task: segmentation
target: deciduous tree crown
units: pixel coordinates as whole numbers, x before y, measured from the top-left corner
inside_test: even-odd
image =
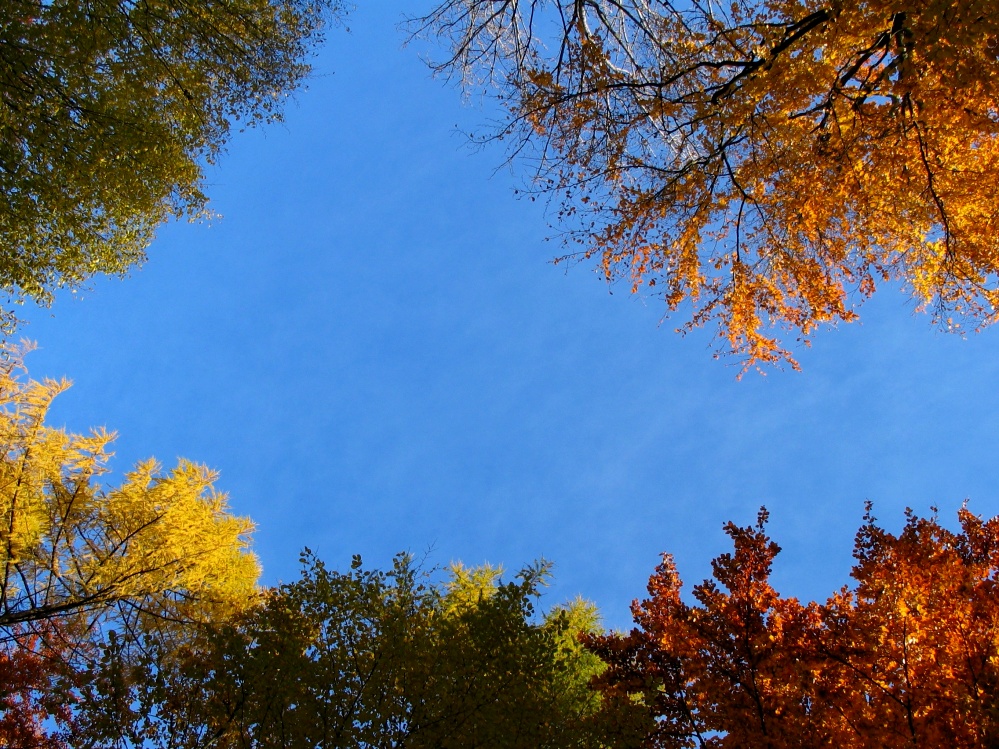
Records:
[[[16,303],[26,299],[47,303],[58,286],[76,287],[97,273],[120,275],[142,260],[155,228],[170,217],[204,215],[206,203],[202,175],[203,166],[219,157],[234,124],[245,126],[279,117],[282,105],[308,72],[307,53],[320,38],[324,24],[342,13],[340,0],[142,0],[55,1],[9,0],[0,19],[0,285]]]
[[[603,277],[663,295],[669,312],[685,318],[683,329],[716,324],[723,346],[752,364],[794,359],[781,339],[789,334],[805,341],[818,325],[856,319],[855,305],[885,283],[900,283],[946,327],[989,325],[996,319],[999,277],[999,14],[991,0],[920,0],[902,5],[881,0],[736,0],[724,3],[650,0],[446,0],[416,28],[442,36],[453,52],[435,68],[472,84],[483,83],[510,111],[498,135],[511,141],[513,153],[535,158],[538,186],[560,202],[559,220],[581,257],[595,260]]]
[[[589,637],[588,645],[610,665],[597,684],[607,694],[640,699],[656,723],[646,745],[659,748],[780,749],[805,746],[868,747],[951,747],[969,749],[998,745],[999,737],[999,617],[999,517],[984,521],[963,509],[958,533],[946,529],[934,518],[920,518],[910,513],[902,533],[895,535],[881,528],[870,514],[857,535],[853,587],[840,590],[823,603],[806,604],[779,595],[770,584],[771,563],[780,549],[764,532],[765,511],[756,527],[726,526],[735,550],[713,560],[713,578],[693,588],[693,605],[681,600],[681,580],[671,558],[667,555],[648,583],[649,598],[632,605],[637,628],[628,635]]]

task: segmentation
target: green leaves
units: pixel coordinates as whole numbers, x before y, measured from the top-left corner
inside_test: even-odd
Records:
[[[121,650],[111,654],[93,680],[84,713],[95,716],[94,746],[114,746],[115,736],[135,736],[155,747],[254,746],[362,748],[388,746],[455,748],[599,746],[610,732],[598,719],[602,702],[586,685],[602,665],[577,642],[578,632],[595,626],[593,609],[580,603],[554,610],[547,618],[534,617],[534,602],[549,566],[531,565],[508,582],[495,567],[468,569],[456,564],[445,577],[419,570],[408,555],[399,555],[387,571],[365,569],[356,556],[347,572],[333,571],[306,549],[301,579],[268,592],[259,606],[228,625],[195,629],[187,647],[160,647],[155,638],[139,657]],[[127,673],[130,709],[113,715],[103,710],[116,687],[104,674]]]
[[[199,218],[207,214],[202,168],[219,157],[237,120],[244,127],[280,118],[281,107],[308,72],[307,53],[320,39],[325,22],[343,12],[339,0],[217,0],[195,3],[177,0],[66,2],[39,3],[32,0],[11,0],[0,23],[0,282],[15,303],[28,299],[47,304],[58,287],[78,287],[97,273],[121,276],[143,260],[155,228],[171,217]]]

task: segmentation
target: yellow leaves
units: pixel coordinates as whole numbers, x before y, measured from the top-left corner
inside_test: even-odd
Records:
[[[526,77],[528,81],[535,86],[542,89],[551,89],[554,79],[550,71],[543,70],[527,70]]]
[[[493,596],[497,590],[497,584],[503,573],[503,567],[488,565],[470,568],[458,562],[449,566],[450,577],[445,586],[444,609],[447,614],[458,614],[473,609],[483,601]]]
[[[201,466],[184,461],[164,477],[154,461],[139,464],[123,485],[105,494],[100,522],[108,531],[109,547],[81,564],[91,589],[99,591],[114,587],[118,595],[139,597],[156,596],[167,591],[182,591],[204,604],[245,599],[250,595],[259,571],[253,557],[247,551],[247,538],[253,527],[250,521],[228,515],[225,498],[211,489],[216,474]]]
[[[43,421],[52,399],[68,387],[68,382],[33,382],[20,379],[21,351],[7,348],[8,364],[0,374],[0,625],[74,615],[104,617],[114,603],[150,616],[179,620],[209,618],[243,606],[253,592],[260,568],[248,548],[252,523],[229,514],[225,496],[213,490],[214,472],[186,461],[165,475],[153,460],[139,464],[118,487],[107,489],[96,482],[105,471],[113,434],[99,429],[84,437],[46,426]]]
[[[0,519],[0,562],[7,568],[31,557],[43,535],[49,532],[59,512],[53,513],[46,495],[53,476],[60,478],[64,463],[69,471],[94,473],[99,471],[106,443],[96,436],[90,438],[72,437],[43,427],[44,416],[54,397],[68,388],[67,381],[22,382],[17,379],[20,351],[4,346],[2,353],[9,359],[0,371]],[[54,498],[57,503],[65,501],[61,492]]]

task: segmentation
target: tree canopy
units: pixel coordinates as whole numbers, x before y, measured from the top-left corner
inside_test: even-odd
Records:
[[[510,113],[496,135],[510,142],[513,155],[534,161],[538,190],[548,191],[561,207],[557,216],[575,257],[594,260],[602,276],[663,297],[668,311],[684,319],[681,330],[711,324],[726,348],[750,364],[795,360],[783,340],[789,335],[805,340],[821,324],[855,320],[857,303],[881,286],[902,286],[948,330],[994,323],[999,296],[999,113],[999,16],[990,0],[922,0],[902,6],[882,0],[736,0],[724,3],[658,0],[446,0],[414,27],[441,37],[452,50],[435,68],[497,97]]]
[[[166,653],[155,645],[128,656],[112,649],[81,691],[78,745],[98,747],[141,746],[178,749],[207,747],[325,747],[341,749],[397,746],[482,749],[604,746],[612,734],[618,747],[639,746],[646,716],[631,701],[603,703],[587,684],[603,665],[577,642],[577,633],[595,628],[593,610],[581,604],[556,609],[543,617],[535,616],[534,603],[548,568],[527,567],[513,581],[501,581],[498,569],[453,567],[445,579],[420,571],[407,556],[399,556],[389,571],[365,569],[356,556],[349,571],[335,572],[307,551],[301,579],[268,591],[259,604],[225,626],[201,627],[187,646]]]
[[[865,747],[952,747],[964,749],[998,745],[999,724],[999,517],[985,521],[962,509],[959,532],[948,531],[935,519],[910,515],[900,535],[882,529],[870,514],[856,538],[853,588],[845,587],[823,603],[804,604],[779,595],[769,583],[772,562],[780,548],[764,533],[765,511],[756,527],[726,526],[735,550],[713,560],[713,578],[693,588],[693,605],[681,599],[682,583],[668,554],[650,579],[647,599],[632,605],[637,628],[628,635],[590,637],[587,644],[610,665],[599,678],[599,688],[609,694],[631,695],[642,701],[656,725],[647,745],[667,749],[685,747],[759,749],[810,746]]]
[[[45,304],[57,287],[76,287],[97,273],[120,275],[142,260],[155,228],[170,217],[204,215],[203,169],[220,155],[232,128],[279,118],[282,105],[308,72],[307,55],[321,37],[325,23],[343,15],[340,0],[209,0],[193,3],[176,0],[61,2],[14,0],[7,3],[0,26],[0,285],[16,303],[28,298]],[[9,305],[4,309],[6,322],[13,320]]]
[[[211,616],[213,606],[228,607],[252,594],[259,571],[255,557],[247,550],[250,521],[228,514],[225,496],[212,489],[213,472],[185,461],[165,475],[153,460],[137,465],[116,488],[102,487],[97,481],[107,471],[108,447],[115,435],[100,430],[85,436],[46,426],[44,420],[53,398],[68,387],[68,382],[30,381],[18,377],[20,362],[16,354],[0,370],[0,634],[13,626],[82,616],[87,630],[117,606],[123,613],[176,621]]]
[[[63,747],[59,732],[49,731],[55,721],[65,731],[75,725],[75,699],[107,639],[141,649],[143,638],[155,635],[163,642],[179,645],[197,623],[223,622],[256,601],[259,565],[248,549],[251,522],[228,513],[225,496],[213,489],[214,473],[186,461],[164,474],[153,460],[138,465],[114,487],[99,483],[108,470],[109,446],[115,435],[99,429],[85,436],[46,425],[45,418],[53,399],[70,385],[66,382],[27,380],[20,350],[6,346],[0,366],[0,746]]]

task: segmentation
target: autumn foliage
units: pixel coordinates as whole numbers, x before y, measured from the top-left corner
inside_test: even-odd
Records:
[[[59,749],[77,725],[80,693],[109,638],[136,649],[152,634],[175,644],[200,621],[223,621],[255,600],[259,565],[248,547],[252,523],[229,513],[225,496],[212,488],[213,472],[185,461],[166,474],[151,460],[138,465],[115,486],[103,485],[114,435],[100,429],[83,436],[45,423],[53,399],[69,387],[69,382],[28,380],[24,375],[21,348],[0,344],[0,746],[21,749]],[[68,745],[83,746],[76,736]]]
[[[21,348],[0,345],[0,639],[13,627],[60,622],[64,632],[79,630],[89,640],[89,630],[113,619],[116,627],[139,627],[142,620],[167,622],[211,618],[242,605],[254,593],[259,567],[247,544],[253,524],[228,512],[226,496],[213,489],[214,472],[183,460],[167,474],[152,460],[137,464],[117,487],[103,486],[99,479],[109,471],[110,446],[116,435],[100,429],[83,436],[45,424],[53,399],[70,387],[67,381],[25,379]]]
[[[558,225],[578,247],[571,256],[594,260],[603,277],[663,296],[669,313],[681,316],[683,329],[715,325],[723,345],[750,364],[794,359],[782,338],[806,339],[818,325],[856,319],[855,304],[884,284],[903,286],[947,328],[990,324],[997,318],[999,256],[999,15],[992,0],[919,0],[903,4],[877,0],[736,0],[722,3],[638,0],[446,0],[416,28],[442,38],[451,52],[436,68],[494,94],[511,113],[498,134],[519,158],[534,159],[538,189],[562,204]]]
[[[58,645],[66,640],[58,622],[38,624],[30,634],[19,626],[7,631],[0,639],[0,746],[16,749],[65,749],[69,746],[66,739],[75,724],[73,713],[73,692],[78,676],[69,668],[58,650]]]
[[[681,599],[681,581],[668,555],[648,582],[649,598],[632,606],[637,626],[630,634],[590,637],[587,645],[610,664],[597,683],[606,695],[641,698],[656,722],[647,744],[654,747],[726,747],[780,749],[805,746],[864,747],[985,747],[999,744],[999,517],[984,521],[963,509],[959,514],[961,532],[950,532],[936,521],[911,515],[897,537],[877,525],[870,512],[857,536],[853,588],[843,588],[822,604],[781,597],[769,583],[771,564],[779,549],[764,533],[765,511],[755,527],[726,526],[735,548],[713,560],[713,579],[693,588],[693,605]]]

